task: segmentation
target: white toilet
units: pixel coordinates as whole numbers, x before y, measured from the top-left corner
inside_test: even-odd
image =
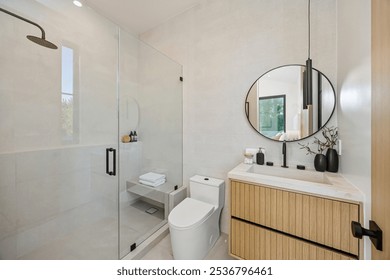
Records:
[[[170,232],[171,241],[174,259],[190,260],[203,259],[214,245],[220,234],[220,217],[221,211],[224,205],[225,195],[225,185],[223,180],[196,175],[190,178],[190,197],[186,198],[171,211],[168,217],[168,221]]]

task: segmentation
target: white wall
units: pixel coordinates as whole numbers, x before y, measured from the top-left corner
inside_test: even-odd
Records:
[[[266,151],[266,160],[280,164],[282,159],[282,144],[266,139],[255,132],[247,121],[244,110],[244,103],[247,92],[254,81],[268,70],[281,65],[298,63],[304,64],[307,58],[307,0],[266,0],[205,0],[202,4],[141,35],[140,38],[183,65],[184,81],[184,185],[188,185],[189,178],[196,173],[227,180],[227,172],[243,160],[243,152],[246,147],[264,147]],[[312,0],[312,38],[311,55],[314,68],[320,69],[336,86],[337,69],[336,16],[336,0]],[[293,169],[296,164],[303,164],[313,169],[313,156],[307,156],[297,143],[288,144],[287,162]],[[222,230],[228,233],[228,205],[226,201],[222,219]],[[337,120],[334,116],[333,123]]]
[[[340,136],[343,141],[343,154],[341,158],[341,171],[346,178],[364,193],[366,200],[364,206],[364,215],[365,227],[368,228],[368,224],[371,214],[371,1],[367,0],[344,0],[337,2],[338,10],[338,90],[339,94],[338,115],[338,120],[340,131]],[[370,243],[367,238],[365,241],[365,258],[371,259]]]
[[[49,1],[46,5],[34,1],[22,0],[18,1],[0,0],[2,7],[34,21],[43,26],[46,32],[46,38],[58,45],[59,50],[52,50],[38,46],[25,38],[28,34],[41,36],[38,28],[1,12],[0,22],[2,29],[0,50],[2,62],[0,69],[2,100],[0,104],[1,117],[0,126],[0,152],[8,152],[61,147],[64,143],[62,137],[61,118],[61,45],[70,45],[76,49],[79,55],[78,59],[79,73],[74,82],[79,85],[78,98],[79,103],[78,122],[79,127],[78,144],[82,145],[115,143],[116,137],[116,131],[112,124],[117,122],[116,105],[117,26],[88,9],[80,9],[68,1],[57,0]]]

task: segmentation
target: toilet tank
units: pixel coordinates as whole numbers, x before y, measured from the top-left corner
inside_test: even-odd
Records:
[[[190,197],[201,201],[215,205],[217,207],[224,207],[225,195],[225,184],[224,180],[198,175],[196,175],[190,178]]]

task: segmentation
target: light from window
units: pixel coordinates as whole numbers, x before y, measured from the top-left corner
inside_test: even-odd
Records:
[[[74,75],[74,53],[73,49],[63,46],[62,47],[62,77],[61,92],[62,90],[61,98],[61,102],[62,108],[61,117],[62,133],[64,142],[69,143],[73,142],[74,132]]]
[[[73,49],[66,47],[63,46],[62,49],[62,93],[65,94],[73,94],[73,81],[74,77],[73,64],[74,61],[73,56]]]

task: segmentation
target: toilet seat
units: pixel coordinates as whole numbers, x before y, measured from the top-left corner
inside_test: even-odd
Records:
[[[168,217],[168,221],[170,225],[178,229],[184,230],[193,227],[195,227],[200,224],[208,218],[214,210],[214,206],[210,204],[190,198],[186,198],[178,205],[171,211]]]

